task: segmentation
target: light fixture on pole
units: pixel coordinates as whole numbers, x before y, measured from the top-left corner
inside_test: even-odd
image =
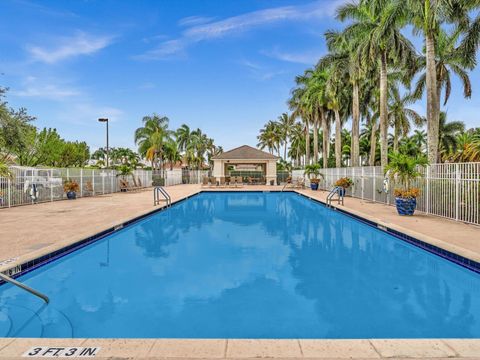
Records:
[[[109,166],[109,126],[109,122],[108,118],[99,118],[98,121],[106,123],[106,167],[108,170]]]

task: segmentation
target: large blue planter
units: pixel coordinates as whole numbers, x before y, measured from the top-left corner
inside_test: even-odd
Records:
[[[339,187],[337,190],[339,196],[344,197],[346,193],[346,189],[342,187]]]
[[[72,200],[76,199],[76,192],[72,191],[68,191],[66,195],[68,196],[66,197],[70,200]]]
[[[310,183],[311,190],[318,190],[318,188],[319,184],[317,183]]]
[[[416,198],[401,198],[397,197],[395,201],[398,214],[401,215],[405,215],[409,216],[413,215],[416,207]]]

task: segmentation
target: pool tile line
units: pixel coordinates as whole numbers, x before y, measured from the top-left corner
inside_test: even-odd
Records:
[[[401,240],[447,260],[463,267],[469,270],[480,274],[480,262],[478,262],[431,244],[401,232],[392,228],[371,220],[366,219],[345,209],[342,209],[332,204],[332,209],[340,212],[345,215],[353,218],[367,225],[389,234]],[[328,205],[323,201],[301,193],[297,192],[299,195],[314,201],[326,207]]]
[[[123,230],[128,226],[132,225],[180,203],[201,193],[201,191],[189,195],[175,201],[169,206],[164,205],[160,207],[121,223],[110,227],[93,235],[51,252],[31,260],[13,266],[1,271],[12,278],[17,278],[57,260],[91,244],[101,240],[108,236]],[[0,279],[0,286],[6,282]],[[15,272],[11,274],[11,270],[15,270]]]

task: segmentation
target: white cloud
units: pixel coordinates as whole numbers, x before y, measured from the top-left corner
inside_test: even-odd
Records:
[[[285,72],[284,70],[272,71],[271,67],[266,67],[245,59],[240,61],[239,60],[239,64],[247,68],[252,78],[261,81],[269,80],[277,76],[284,74]]]
[[[24,81],[22,83],[22,88],[14,88],[11,93],[13,96],[46,99],[58,101],[62,101],[68,98],[71,98],[82,94],[80,90],[68,85],[59,83],[54,79],[38,79],[37,77],[29,75],[25,77]]]
[[[204,24],[210,22],[215,19],[213,17],[195,16],[191,16],[180,19],[178,22],[178,25],[184,27],[197,25]]]
[[[36,45],[31,45],[27,46],[27,50],[31,55],[34,60],[52,64],[62,60],[82,55],[90,55],[110,45],[112,41],[112,37],[106,36],[96,36],[82,32],[77,32],[74,36],[68,37],[63,37],[58,39],[58,44],[53,47],[43,47]]]
[[[299,63],[308,65],[312,65],[316,64],[322,55],[320,51],[292,52],[287,52],[278,50],[277,48],[272,51],[263,51],[262,53],[267,56],[283,61],[295,63]]]
[[[245,32],[257,27],[288,21],[302,21],[332,16],[335,9],[338,5],[339,1],[326,2],[319,0],[306,5],[296,6],[287,6],[264,9],[251,12],[217,21],[213,21],[203,24],[188,23],[188,19],[194,19],[194,17],[187,18],[187,29],[183,31],[182,35],[176,39],[165,41],[155,48],[138,57],[145,59],[163,59],[182,52],[191,44],[203,41],[220,38]],[[182,19],[184,25],[186,19]]]

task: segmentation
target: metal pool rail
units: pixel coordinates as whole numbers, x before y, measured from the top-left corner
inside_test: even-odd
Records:
[[[49,297],[45,295],[32,288],[31,288],[24,284],[0,272],[0,279],[4,280],[6,282],[11,283],[11,284],[20,288],[40,298],[46,302],[47,303],[49,303]]]

